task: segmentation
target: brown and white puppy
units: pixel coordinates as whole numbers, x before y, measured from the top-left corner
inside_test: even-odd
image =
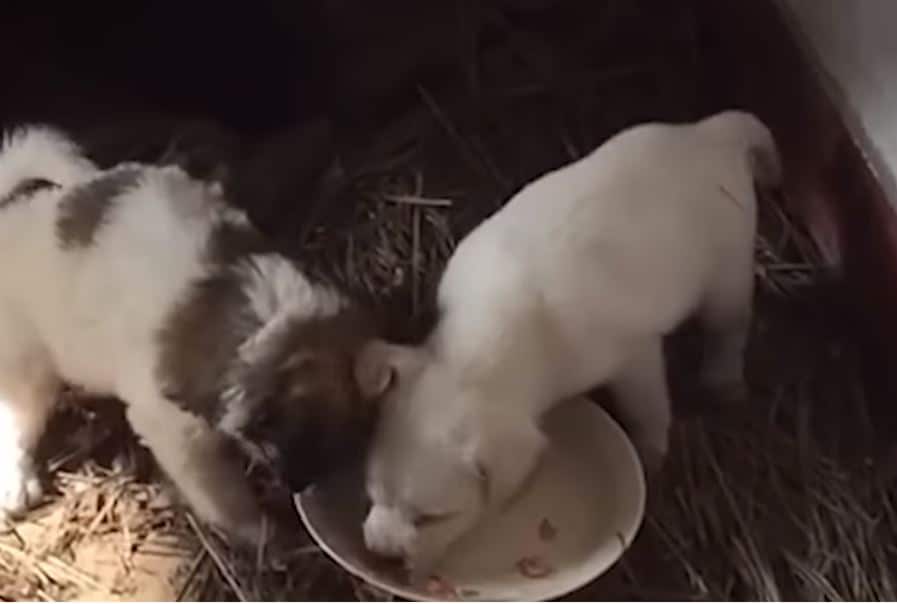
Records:
[[[252,297],[252,284],[278,279],[277,272],[289,269],[276,258],[256,258],[248,272],[244,263],[230,263],[194,287],[190,295],[171,314],[161,334],[159,378],[167,397],[191,412],[199,414],[231,438],[253,459],[273,465],[291,489],[298,491],[363,449],[375,418],[374,398],[384,389],[390,376],[377,365],[378,348],[369,315],[332,290],[320,289],[304,314],[274,316],[265,324],[257,317],[269,314],[261,305],[270,302]]]
[[[179,169],[126,164],[101,172],[65,137],[47,128],[29,128],[7,135],[0,153],[0,511],[17,512],[36,502],[41,493],[32,453],[63,381],[92,393],[116,396],[125,402],[128,421],[200,516],[248,542],[260,538],[263,517],[237,462],[238,448],[277,467],[294,489],[299,489],[361,449],[375,416],[374,400],[388,386],[391,371],[379,362],[381,346],[363,312],[333,285],[312,276],[265,241],[239,212],[223,203],[215,187],[192,179]]]

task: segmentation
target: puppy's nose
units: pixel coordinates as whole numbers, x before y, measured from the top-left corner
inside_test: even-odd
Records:
[[[376,554],[389,558],[398,558],[403,559],[408,558],[415,536],[414,527],[405,522],[401,515],[391,509],[374,507],[369,513],[363,525],[365,544],[368,550]]]

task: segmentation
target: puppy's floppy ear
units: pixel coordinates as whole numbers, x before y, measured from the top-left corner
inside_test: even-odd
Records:
[[[365,344],[361,349],[356,358],[354,372],[359,389],[364,397],[370,399],[378,398],[384,394],[399,380],[419,365],[420,357],[423,353],[414,348],[389,343],[381,339],[373,339]]]
[[[535,468],[548,441],[536,423],[527,418],[490,417],[471,438],[467,444],[465,454],[466,460],[482,482],[484,499],[491,504],[502,505],[512,498]]]

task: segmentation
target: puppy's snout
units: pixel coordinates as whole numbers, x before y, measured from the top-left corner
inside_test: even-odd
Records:
[[[414,526],[409,522],[396,510],[378,506],[373,506],[363,524],[363,529],[365,544],[369,551],[384,557],[407,559],[411,556],[414,542],[417,536],[417,532]]]

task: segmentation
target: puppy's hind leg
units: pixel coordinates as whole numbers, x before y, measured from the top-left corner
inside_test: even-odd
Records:
[[[58,396],[60,384],[43,354],[24,354],[13,357],[8,354],[0,354],[0,512],[14,516],[20,514],[38,503],[42,496],[43,492],[34,457],[34,452]]]
[[[228,438],[215,431],[201,418],[183,410],[161,396],[155,396],[128,400],[127,418],[145,445],[149,447],[159,464],[175,484],[192,509],[202,520],[218,527],[247,545],[255,545],[262,539],[263,525],[262,512],[243,474],[235,448]]]
[[[751,325],[754,282],[752,248],[736,265],[718,275],[713,285],[706,296],[698,315],[705,332],[704,358],[700,375],[701,384],[716,401],[723,402],[739,402],[745,400],[748,394],[745,378],[745,354]]]

